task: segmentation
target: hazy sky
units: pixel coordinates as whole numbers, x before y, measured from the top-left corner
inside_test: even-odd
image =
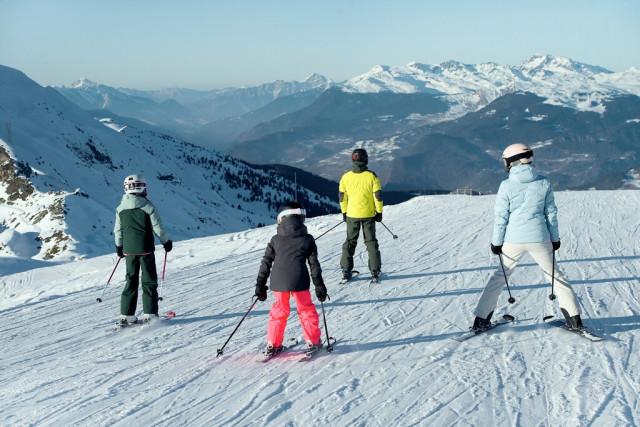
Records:
[[[68,85],[83,77],[111,86],[144,89],[179,87],[210,89],[267,83],[276,80],[303,80],[315,71],[338,82],[368,72],[375,64],[404,65],[410,62],[438,63],[451,59],[466,63],[493,62],[506,65],[516,65],[536,53],[549,53],[617,71],[640,66],[640,0],[342,0],[0,0],[0,64],[19,69],[41,85]]]

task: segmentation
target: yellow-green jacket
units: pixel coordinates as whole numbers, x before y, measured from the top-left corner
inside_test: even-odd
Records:
[[[343,175],[339,184],[339,201],[342,213],[346,213],[347,217],[354,218],[369,218],[374,217],[376,213],[382,213],[383,209],[382,192],[381,186],[379,180],[374,172],[368,170],[366,165],[360,162],[354,162],[351,170]]]

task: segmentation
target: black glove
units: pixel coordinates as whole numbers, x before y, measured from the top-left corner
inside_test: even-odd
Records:
[[[493,254],[498,255],[502,253],[502,245],[496,246],[495,247],[492,243],[491,246],[491,250]]]
[[[125,256],[123,252],[123,247],[121,246],[117,246],[116,248],[117,252],[117,256],[120,258],[123,258]]]
[[[552,245],[553,251],[557,251],[560,247],[561,243],[559,239],[557,242],[552,242]]]
[[[172,249],[172,242],[173,241],[169,240],[167,242],[163,244],[163,246],[166,252],[170,252]]]
[[[259,284],[256,284],[255,292],[254,296],[260,301],[265,301],[267,298],[267,286]]]
[[[324,302],[327,298],[327,289],[323,282],[315,286],[315,292],[317,297],[320,302]]]
[[[341,214],[343,215],[343,220],[345,223],[347,219],[347,215],[346,212]]]
[[[375,221],[378,222],[382,222],[382,213],[378,213],[378,211],[375,215]]]

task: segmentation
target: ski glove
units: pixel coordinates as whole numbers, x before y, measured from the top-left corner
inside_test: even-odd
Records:
[[[552,242],[552,245],[553,251],[557,251],[560,247],[561,243],[559,239],[557,242]]]
[[[170,252],[172,249],[172,240],[168,240],[167,242],[163,244],[163,246],[166,252]]]
[[[267,298],[267,286],[258,284],[256,284],[255,292],[254,296],[260,301],[265,301]]]
[[[328,297],[327,293],[327,289],[324,283],[319,283],[321,284],[316,285],[315,290],[316,295],[318,299],[320,302],[324,302],[327,298]]]
[[[117,246],[116,248],[117,252],[117,256],[120,258],[123,258],[125,256],[123,252],[123,246]]]
[[[382,222],[382,213],[378,213],[378,211],[375,215],[375,221],[378,222]]]
[[[341,214],[343,215],[343,220],[345,223],[347,219],[347,215],[346,212]]]
[[[495,247],[492,243],[491,246],[491,250],[493,254],[498,255],[502,253],[502,245],[496,246]]]

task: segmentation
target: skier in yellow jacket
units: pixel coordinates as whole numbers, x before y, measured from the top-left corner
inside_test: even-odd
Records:
[[[347,236],[342,248],[341,267],[343,275],[343,281],[347,281],[351,278],[353,267],[353,258],[357,244],[360,228],[362,228],[364,240],[368,253],[369,260],[368,264],[372,277],[372,281],[377,281],[381,268],[381,258],[376,233],[375,222],[381,222],[383,209],[382,192],[379,180],[375,173],[367,169],[368,155],[366,151],[360,148],[353,151],[351,156],[352,162],[352,168],[342,176],[339,185],[339,201],[344,220],[347,224]]]

